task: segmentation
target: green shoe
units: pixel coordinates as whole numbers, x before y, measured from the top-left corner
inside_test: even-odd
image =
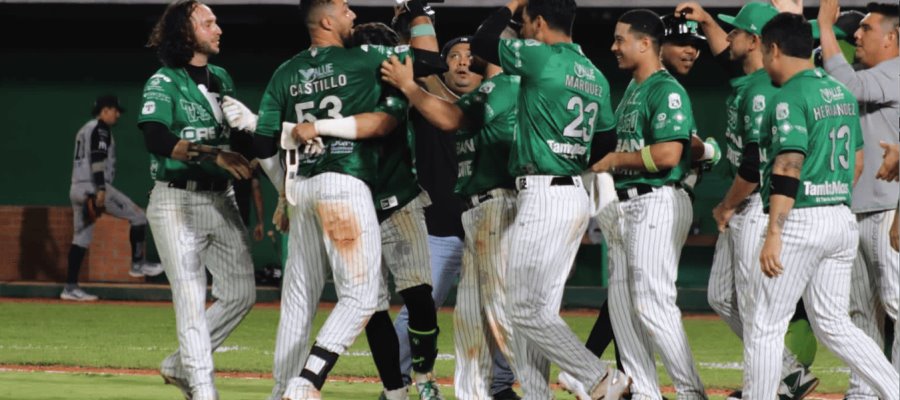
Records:
[[[440,392],[436,381],[429,376],[429,380],[421,382],[417,382],[416,385],[418,391],[419,399],[422,400],[444,400]]]
[[[780,400],[801,400],[813,392],[819,383],[819,379],[815,377],[812,373],[805,369],[801,369],[795,371],[787,376],[783,379],[779,388],[778,395]]]

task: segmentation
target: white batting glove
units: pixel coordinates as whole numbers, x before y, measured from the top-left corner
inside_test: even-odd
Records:
[[[224,100],[222,104],[222,109],[228,123],[231,128],[252,132],[255,132],[257,124],[258,118],[249,108],[239,101],[229,96],[224,96]]]
[[[280,146],[285,150],[294,150],[299,148],[299,144],[293,137],[291,133],[296,125],[295,123],[287,122],[282,122],[282,128],[280,142]]]
[[[325,146],[320,137],[317,137],[307,142],[304,148],[304,153],[313,156],[317,156],[325,152]]]

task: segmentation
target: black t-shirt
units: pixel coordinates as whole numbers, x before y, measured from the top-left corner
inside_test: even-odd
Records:
[[[464,209],[462,201],[454,192],[458,170],[455,146],[455,137],[436,128],[427,122],[416,110],[410,109],[409,118],[412,123],[415,134],[415,160],[418,182],[428,193],[431,199],[432,205],[425,208],[426,223],[429,235],[441,237],[455,236],[461,238],[465,237],[461,221],[461,215]]]

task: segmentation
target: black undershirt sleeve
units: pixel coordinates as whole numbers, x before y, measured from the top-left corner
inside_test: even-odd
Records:
[[[758,143],[749,143],[743,147],[742,160],[737,173],[740,177],[749,182],[755,183],[759,183],[760,179],[759,168],[760,164],[759,147]]]
[[[274,136],[269,136],[254,134],[253,137],[253,145],[256,158],[262,160],[270,158],[278,153],[278,139]]]
[[[496,65],[500,65],[499,53],[498,49],[500,41],[500,36],[508,24],[512,17],[512,12],[506,7],[502,7],[488,17],[479,28],[473,37],[471,45],[471,50],[474,55],[488,62]]]
[[[440,55],[440,53],[432,51],[419,49],[415,48],[411,48],[414,58],[413,67],[414,77],[423,77],[437,74],[441,74],[448,71],[448,67],[445,60]]]
[[[161,123],[152,121],[140,124],[144,137],[145,146],[150,153],[165,157],[171,157],[172,151],[180,140],[178,137],[171,133],[167,127]]]
[[[617,135],[615,129],[612,130],[595,132],[592,139],[590,156],[589,161],[589,165],[592,165],[600,160],[608,154],[615,151],[617,144]]]
[[[111,144],[111,138],[109,130],[98,125],[94,129],[91,135],[90,144],[90,158],[93,182],[97,190],[105,190],[105,162],[108,157],[108,150]]]

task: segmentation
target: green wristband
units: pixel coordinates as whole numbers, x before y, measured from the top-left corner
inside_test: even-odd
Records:
[[[435,30],[432,24],[419,24],[411,28],[410,33],[411,37],[430,36],[436,36]]]
[[[655,173],[659,172],[658,168],[655,164],[653,160],[649,146],[641,148],[641,155],[643,163],[648,172]]]

